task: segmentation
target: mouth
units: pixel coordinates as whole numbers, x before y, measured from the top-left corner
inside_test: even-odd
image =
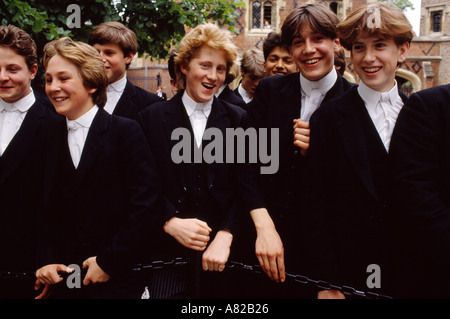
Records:
[[[303,63],[309,66],[312,66],[317,64],[321,59],[317,58],[312,59],[304,60]]]
[[[362,68],[365,73],[372,74],[377,73],[380,69],[381,71],[382,67],[365,67],[367,68]]]
[[[68,99],[68,97],[56,97],[52,99],[59,103],[64,101]]]
[[[203,87],[204,87],[209,90],[213,90],[216,86],[212,84],[204,83],[202,83]]]

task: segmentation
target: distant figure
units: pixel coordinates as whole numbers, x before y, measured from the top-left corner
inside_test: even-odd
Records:
[[[165,92],[163,90],[161,86],[159,86],[156,92],[157,96],[163,100],[167,100],[167,96]]]

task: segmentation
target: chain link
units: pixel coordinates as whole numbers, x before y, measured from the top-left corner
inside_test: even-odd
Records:
[[[315,280],[303,275],[298,275],[286,273],[286,278],[300,284],[307,285],[312,285],[321,290],[328,290],[332,289],[340,291],[343,294],[347,296],[355,296],[368,299],[394,299],[390,296],[389,296],[372,292],[367,292],[361,291],[349,286],[343,285],[342,286],[333,284],[323,280]],[[148,264],[137,264],[131,269],[135,271],[154,270],[173,267],[180,267],[189,263],[189,258],[178,257],[170,261],[160,261],[162,260],[153,261]],[[251,271],[257,274],[263,274],[264,272],[260,265],[248,265],[241,262],[227,261],[226,268]],[[0,271],[0,279],[32,279],[36,278],[34,272],[14,272]]]

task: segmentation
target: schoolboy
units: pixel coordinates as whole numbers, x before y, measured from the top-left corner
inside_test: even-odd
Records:
[[[367,291],[392,296],[395,277],[393,271],[398,253],[394,222],[396,211],[392,210],[391,199],[392,176],[389,170],[388,159],[390,140],[398,114],[406,99],[398,90],[395,74],[401,64],[406,60],[412,35],[411,25],[401,10],[383,3],[377,3],[358,8],[337,26],[337,32],[344,47],[351,52],[351,61],[356,72],[361,80],[359,86],[351,89],[341,96],[323,105],[311,120],[311,143],[308,156],[311,163],[313,216],[322,219],[327,227],[317,228],[317,238],[323,239],[324,249],[317,249],[320,258],[329,257],[328,261],[317,259],[318,269],[326,269],[321,277],[340,285],[346,285],[362,291]],[[318,293],[329,295],[332,291]],[[336,297],[343,297],[338,292]]]
[[[88,43],[96,48],[102,57],[105,64],[106,72],[108,78],[107,101],[104,108],[108,113],[136,120],[137,118],[137,113],[147,106],[161,100],[156,94],[147,91],[131,83],[126,77],[127,71],[133,59],[137,52],[137,39],[134,32],[119,22],[104,22],[96,27],[89,36]]]
[[[32,274],[36,268],[36,231],[38,227],[39,214],[42,209],[42,195],[43,183],[46,172],[44,168],[46,139],[50,137],[50,129],[57,121],[56,116],[47,105],[49,103],[46,98],[36,95],[31,86],[31,81],[35,78],[38,68],[37,51],[35,43],[29,34],[14,25],[0,26],[0,196],[2,221],[0,225],[0,250],[2,254],[0,261],[0,270],[15,273],[25,273]],[[20,276],[16,278],[12,275],[8,278],[0,278],[0,298],[33,298],[35,294],[33,288],[34,279],[30,276]]]
[[[165,214],[165,224],[161,223],[159,251],[155,255],[165,260],[180,257],[188,258],[191,262],[185,267],[154,273],[153,284],[149,288],[157,289],[149,294],[155,298],[208,298],[221,297],[226,283],[222,272],[229,257],[232,243],[235,237],[240,209],[249,210],[254,208],[263,207],[256,197],[247,192],[255,190],[251,179],[246,177],[250,172],[244,164],[237,164],[227,161],[214,161],[208,163],[206,159],[195,161],[194,153],[199,151],[203,154],[205,149],[210,146],[206,133],[207,129],[219,130],[221,135],[225,137],[227,128],[247,128],[247,113],[241,108],[215,97],[215,93],[222,85],[237,57],[236,47],[232,42],[229,32],[213,24],[202,24],[190,31],[181,41],[175,61],[178,83],[184,88],[169,101],[152,105],[140,113],[140,121],[152,150],[157,151],[156,166],[162,175],[163,185],[163,192],[169,202]],[[180,137],[176,132],[180,129],[184,132],[190,132],[187,146],[191,155],[190,160],[177,160],[177,156],[173,157],[173,148],[180,144]],[[242,197],[246,199],[243,205],[239,204]],[[183,148],[183,153],[189,151]]]
[[[292,56],[290,55],[289,46],[281,42],[281,34],[275,32],[271,32],[264,41],[263,46],[264,62],[265,76],[298,72],[298,69],[294,60]]]
[[[390,159],[394,183],[393,192],[396,204],[395,208],[402,222],[402,228],[397,229],[404,239],[404,262],[401,267],[404,279],[400,288],[402,288],[400,298],[446,298],[450,296],[447,288],[450,278],[448,271],[449,267],[449,227],[450,207],[449,203],[450,193],[449,183],[450,179],[449,159],[450,141],[449,128],[450,118],[450,83],[420,91],[411,95],[399,115],[390,147]]]
[[[144,232],[151,232],[154,202],[159,193],[149,150],[140,126],[136,121],[108,114],[103,108],[106,98],[107,77],[102,59],[95,48],[85,43],[72,41],[69,37],[47,43],[44,49],[43,63],[45,68],[46,93],[58,113],[65,116],[55,131],[51,149],[50,163],[54,173],[48,177],[46,211],[41,237],[42,244],[48,251],[39,256],[41,266],[36,273],[36,290],[44,287],[37,298],[45,298],[52,292],[60,298],[140,298],[142,291],[139,279],[143,274],[131,271],[131,267],[139,261],[140,243],[145,241]],[[57,271],[69,272],[71,263],[87,270],[81,288],[68,289]]]
[[[263,53],[260,49],[252,48],[245,51],[242,56],[240,64],[241,78],[242,76],[241,82],[238,87],[233,91],[244,100],[244,102],[248,104],[252,99],[259,82],[264,76],[264,60]]]
[[[248,112],[254,126],[259,128],[278,129],[278,141],[280,164],[278,172],[272,175],[261,175],[261,182],[269,214],[255,214],[251,216],[258,231],[256,244],[259,258],[267,261],[261,265],[271,279],[276,282],[285,280],[285,270],[291,273],[306,275],[309,271],[307,254],[309,241],[306,235],[310,226],[308,209],[306,205],[309,201],[309,192],[305,177],[308,168],[306,159],[302,154],[302,149],[294,145],[293,128],[294,121],[299,122],[300,135],[309,137],[309,117],[325,101],[342,94],[353,85],[341,77],[334,68],[334,55],[340,48],[339,41],[335,29],[339,19],[328,7],[321,5],[307,4],[296,9],[288,16],[282,26],[281,33],[283,42],[289,46],[290,52],[300,71],[279,76],[267,77],[261,80],[256,90],[253,101],[248,105]],[[299,289],[299,285],[291,284],[278,285],[269,283],[266,289],[261,288],[259,291],[267,290],[269,297],[280,298],[311,297],[310,292]],[[267,140],[271,140],[270,133]]]

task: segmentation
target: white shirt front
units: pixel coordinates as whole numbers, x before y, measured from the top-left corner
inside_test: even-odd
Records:
[[[399,113],[404,104],[398,92],[397,81],[391,90],[387,92],[379,92],[372,89],[367,86],[361,81],[358,87],[358,92],[364,102],[368,112],[387,151],[388,151],[393,130]]]
[[[104,107],[105,110],[110,114],[114,113],[115,108],[123,93],[125,89],[127,83],[127,79],[125,75],[123,78],[115,82],[108,85],[107,90],[107,101]]]
[[[77,168],[79,163],[84,146],[90,127],[95,116],[98,110],[98,106],[94,105],[91,109],[76,120],[70,120],[66,118],[68,131],[68,143],[70,152],[74,166]]]
[[[253,98],[252,98],[242,86],[242,82],[240,85],[239,83],[238,90],[239,94],[241,95],[245,103],[247,103],[247,104],[252,101]]]
[[[311,115],[318,109],[327,93],[334,85],[337,79],[337,72],[333,67],[333,70],[321,79],[317,81],[311,81],[305,78],[300,74],[301,94],[301,99],[300,118],[305,121],[309,122]]]
[[[32,90],[28,95],[17,101],[13,103],[8,103],[0,99],[0,156],[2,156],[4,152],[20,128],[23,122],[28,111],[35,102],[36,99]]]
[[[197,146],[200,147],[202,140],[203,134],[205,130],[208,118],[210,114],[212,106],[213,99],[205,103],[198,103],[193,100],[189,96],[185,91],[182,97],[182,101],[185,108],[191,124],[194,134]]]

